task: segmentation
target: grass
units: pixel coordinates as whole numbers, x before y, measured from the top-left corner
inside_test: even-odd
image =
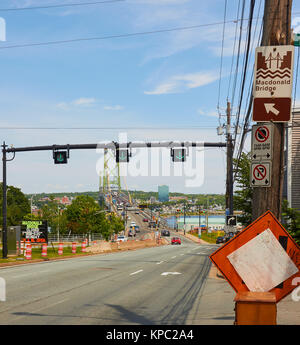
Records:
[[[225,235],[224,234],[222,231],[221,234],[219,234],[216,232],[207,233],[203,231],[201,234],[201,239],[209,243],[214,243],[215,245],[217,237]],[[194,236],[198,238],[198,234],[197,233],[193,233]]]

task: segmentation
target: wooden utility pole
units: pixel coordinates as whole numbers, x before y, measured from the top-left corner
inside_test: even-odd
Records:
[[[280,222],[281,218],[281,211],[284,169],[284,153],[285,127],[284,123],[274,123],[273,142],[273,147],[271,179],[272,183],[271,187],[255,187],[253,192],[252,209],[252,221],[256,219],[269,209]],[[261,46],[268,46],[291,45],[291,18],[292,0],[265,0],[263,31]]]
[[[226,209],[228,209],[230,215],[234,214],[233,213],[233,147],[232,143],[231,126],[231,109],[230,102],[227,102],[227,108],[226,112],[227,116],[227,124],[226,128],[227,138],[227,165],[226,186]]]

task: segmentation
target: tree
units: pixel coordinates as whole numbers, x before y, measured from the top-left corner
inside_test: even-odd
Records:
[[[117,217],[113,214],[106,218],[105,212],[93,198],[87,195],[83,195],[77,197],[67,208],[65,212],[67,224],[68,228],[74,233],[82,234],[93,233],[100,233],[104,238],[108,240],[113,233],[117,233],[125,229],[121,218]]]
[[[234,209],[242,211],[242,215],[240,215],[238,219],[242,224],[246,226],[252,223],[252,203],[253,189],[250,185],[250,177],[251,155],[250,153],[247,154],[243,152],[241,155],[240,160],[234,159],[235,170],[236,176],[236,187],[239,188],[235,191],[234,198]]]
[[[7,186],[7,225],[12,226],[19,225],[23,219],[26,214],[30,213],[30,202],[26,197],[21,191],[21,189],[11,186]],[[0,187],[1,198],[0,201],[0,205],[1,225],[3,220],[3,211],[2,207],[3,203],[3,185],[1,182]]]
[[[284,224],[285,228],[290,234],[297,243],[300,244],[300,212],[288,206],[288,202],[287,200],[283,200],[282,209],[282,221]]]

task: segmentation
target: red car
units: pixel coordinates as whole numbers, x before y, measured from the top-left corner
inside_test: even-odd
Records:
[[[178,237],[173,237],[171,240],[171,244],[173,245],[174,244],[181,244],[181,239]]]
[[[144,217],[143,222],[148,222],[148,220],[149,219],[145,218]]]

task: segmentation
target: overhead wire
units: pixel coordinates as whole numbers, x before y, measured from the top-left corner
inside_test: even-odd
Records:
[[[59,8],[67,7],[86,6],[95,5],[113,3],[120,2],[124,2],[127,0],[105,0],[107,1],[103,1],[83,2],[78,3],[58,4],[49,5],[35,6],[24,7],[12,8],[0,8],[0,12],[13,12],[17,11],[34,10],[42,9]]]
[[[242,75],[241,82],[240,97],[236,116],[235,133],[234,132],[233,151],[235,148],[236,142],[236,138],[240,119],[241,109],[244,93],[245,84],[247,75],[247,70],[249,59],[250,45],[251,41],[252,25],[252,21],[255,5],[255,0],[251,0],[250,7],[250,19],[248,23],[248,27],[246,49],[244,56],[243,77]]]
[[[225,30],[225,26],[227,7],[227,0],[225,0],[224,7],[224,20],[222,38],[221,56],[220,61],[220,69],[219,76],[218,93],[217,109],[219,113],[220,116],[220,98],[221,86],[222,74],[223,58],[224,42]]]
[[[237,38],[238,20],[239,13],[240,7],[240,1],[242,0],[239,0],[238,5],[237,13],[236,17],[237,17],[236,21],[235,30],[234,41],[232,57],[231,64],[229,80],[227,94],[227,101],[229,100],[229,96],[231,85],[232,74],[235,57],[236,42]]]

